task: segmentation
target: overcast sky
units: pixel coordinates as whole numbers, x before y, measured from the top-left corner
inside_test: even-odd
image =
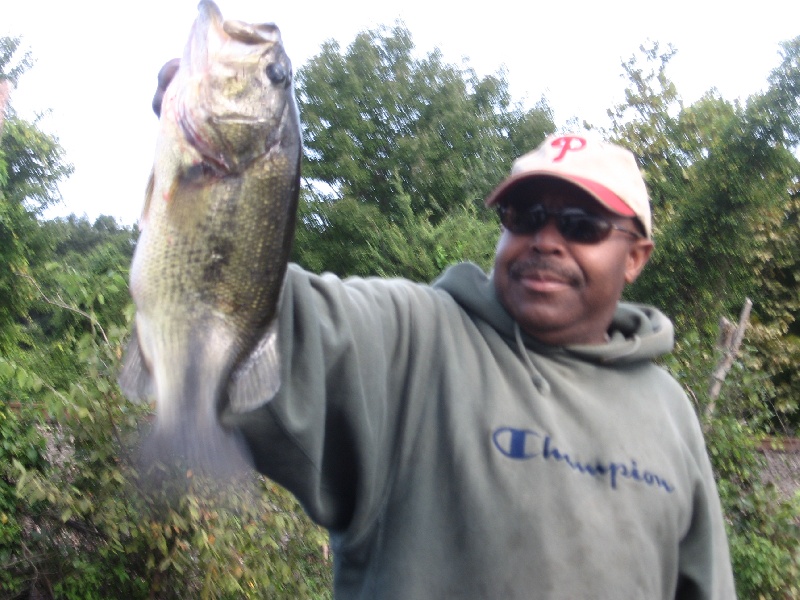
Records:
[[[224,17],[250,21],[274,21],[281,29],[286,50],[297,68],[317,53],[323,41],[335,38],[346,48],[358,31],[403,20],[422,54],[439,46],[447,62],[460,63],[464,58],[482,76],[505,68],[514,99],[532,104],[544,94],[553,110],[559,127],[573,117],[604,126],[606,109],[621,101],[625,85],[621,65],[647,40],[674,45],[678,51],[667,72],[688,104],[713,87],[729,100],[744,99],[764,88],[769,72],[779,64],[779,43],[800,35],[800,0],[767,0],[743,5],[727,1],[679,0],[664,2],[575,0],[527,3],[514,0],[475,3],[410,0],[384,2],[300,0],[285,2],[250,0],[218,0]],[[36,63],[12,92],[11,103],[24,119],[49,110],[39,127],[59,138],[76,173],[60,186],[65,201],[47,216],[86,214],[91,220],[102,214],[112,215],[127,225],[137,221],[154,151],[157,122],[149,107],[158,69],[167,59],[180,54],[196,12],[196,0],[138,0],[122,3],[93,0],[5,0],[0,15],[0,36],[22,37],[23,48],[31,51]]]

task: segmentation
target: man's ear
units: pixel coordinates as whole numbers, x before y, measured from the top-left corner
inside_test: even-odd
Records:
[[[654,246],[653,241],[645,238],[640,238],[631,243],[626,260],[625,277],[626,284],[631,284],[636,280],[651,256]]]

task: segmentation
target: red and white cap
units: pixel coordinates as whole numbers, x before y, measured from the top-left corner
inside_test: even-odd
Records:
[[[493,206],[499,202],[521,182],[542,177],[558,178],[569,182],[582,189],[611,211],[622,216],[637,218],[641,223],[648,238],[652,237],[651,213],[647,189],[633,153],[623,147],[579,134],[549,136],[538,148],[520,157],[513,163],[510,175],[486,199],[486,206]]]

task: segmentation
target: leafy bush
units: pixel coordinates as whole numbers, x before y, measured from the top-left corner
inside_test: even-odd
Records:
[[[14,598],[34,592],[52,598],[232,598],[255,597],[330,598],[330,565],[326,549],[327,533],[309,522],[292,496],[272,483],[253,474],[231,482],[215,482],[184,471],[171,472],[169,477],[143,478],[135,450],[149,429],[150,407],[131,404],[120,395],[116,380],[124,339],[129,328],[122,313],[103,327],[95,318],[113,293],[107,288],[91,286],[83,274],[67,269],[52,269],[62,287],[58,301],[65,307],[82,306],[73,313],[90,324],[81,328],[61,319],[60,353],[72,355],[69,381],[58,373],[37,374],[0,358],[0,385],[6,388],[0,424],[2,478],[0,489],[0,597]],[[119,272],[103,275],[108,283],[121,279]]]
[[[703,347],[698,336],[692,335],[678,343],[675,353],[668,358],[666,366],[689,392],[703,421],[708,449],[717,478],[719,491],[727,526],[731,556],[739,597],[766,600],[783,600],[800,597],[800,492],[792,498],[783,497],[773,484],[764,482],[764,456],[758,451],[760,441],[769,427],[772,413],[765,399],[771,395],[770,378],[754,368],[759,364],[747,348],[729,373],[712,413],[707,392],[710,374],[717,358],[713,351]]]

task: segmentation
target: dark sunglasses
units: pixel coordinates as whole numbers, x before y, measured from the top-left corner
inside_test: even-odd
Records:
[[[550,211],[541,204],[531,203],[508,203],[498,205],[496,209],[503,227],[515,235],[528,235],[533,234],[542,229],[551,217],[555,218],[556,227],[563,238],[570,242],[585,244],[597,244],[608,238],[613,230],[617,230],[639,238],[643,236],[639,233],[617,225],[600,216],[588,213],[578,208],[567,208],[555,211]]]

